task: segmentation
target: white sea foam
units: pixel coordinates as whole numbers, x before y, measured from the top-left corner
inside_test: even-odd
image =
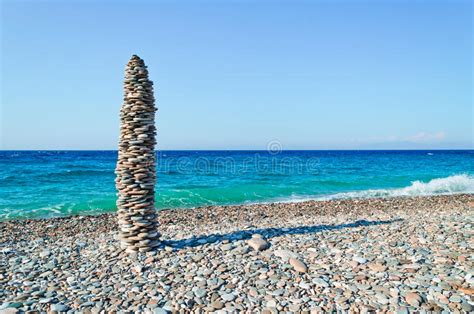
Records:
[[[433,179],[428,182],[415,181],[409,186],[403,188],[383,189],[373,189],[340,193],[322,196],[294,195],[287,197],[264,201],[250,201],[244,203],[246,204],[258,204],[281,203],[296,203],[310,201],[319,201],[343,199],[366,198],[379,198],[398,197],[421,196],[441,195],[460,194],[474,194],[474,176],[464,174],[441,178]]]
[[[358,198],[392,197],[403,196],[424,196],[449,194],[470,193],[474,193],[474,177],[466,174],[459,175],[455,175],[443,178],[432,179],[428,182],[415,181],[411,183],[411,185],[403,188],[385,189],[375,189],[359,191],[339,193],[323,197],[317,198],[319,200],[337,199]]]

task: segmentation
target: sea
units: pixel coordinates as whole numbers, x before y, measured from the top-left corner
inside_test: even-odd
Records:
[[[271,151],[157,151],[156,209],[163,210],[177,208],[192,208],[211,205],[223,205],[339,199],[474,193],[474,150],[396,151]],[[115,168],[117,151],[0,151],[0,220],[53,217],[75,215],[99,214],[116,211]]]

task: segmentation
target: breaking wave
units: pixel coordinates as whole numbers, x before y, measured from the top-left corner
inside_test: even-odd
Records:
[[[319,198],[317,199],[324,200],[337,199],[360,198],[392,197],[403,196],[422,196],[450,194],[470,193],[474,193],[474,177],[466,174],[460,174],[442,178],[433,179],[428,182],[416,181],[412,182],[411,185],[403,188],[387,189],[376,189],[339,193]]]

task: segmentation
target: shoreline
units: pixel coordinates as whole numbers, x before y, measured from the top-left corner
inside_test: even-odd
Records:
[[[405,200],[422,201],[426,199],[447,198],[471,198],[474,202],[474,193],[458,192],[460,193],[451,193],[431,195],[405,196],[364,197],[340,198],[327,199],[321,198],[310,198],[299,200],[268,201],[217,205],[211,205],[191,207],[183,207],[156,209],[157,214],[161,226],[160,216],[168,217],[169,215],[176,214],[179,216],[193,214],[193,212],[206,212],[217,209],[218,211],[223,208],[233,211],[238,211],[242,208],[253,208],[258,209],[269,206],[281,209],[285,205],[294,207],[300,205],[304,207],[310,206],[314,206],[320,203],[324,206],[341,205],[347,206],[348,204],[353,203],[366,205],[368,203],[380,201],[385,202],[401,200]],[[116,209],[111,209],[103,212],[85,212],[76,214],[50,217],[20,218],[16,218],[5,220],[0,220],[0,225],[10,223],[31,223],[49,221],[62,221],[67,223],[69,220],[106,217],[108,219],[116,216]]]
[[[192,209],[174,209],[159,211],[158,218],[164,244],[156,251],[130,256],[119,247],[114,213],[41,219],[0,221],[0,251],[3,261],[0,265],[0,297],[4,302],[0,309],[14,306],[20,311],[34,310],[71,311],[107,311],[124,310],[148,313],[177,310],[226,311],[312,311],[402,310],[466,311],[474,309],[474,252],[472,248],[472,225],[474,221],[474,194],[457,194],[453,195],[329,200],[223,206],[209,206]],[[256,252],[248,243],[258,233],[270,247]],[[303,264],[289,260],[288,255]]]
[[[411,199],[439,197],[460,196],[474,196],[474,193],[466,192],[456,192],[454,193],[444,193],[425,195],[396,195],[367,197],[363,196],[340,197],[334,197],[338,194],[329,194],[325,196],[311,197],[307,197],[299,199],[289,199],[261,201],[252,201],[241,203],[235,203],[197,206],[191,207],[179,207],[155,209],[158,214],[170,211],[189,211],[223,207],[227,208],[255,206],[267,205],[271,206],[281,204],[294,204],[320,202],[328,202],[353,201],[376,200],[405,199],[409,198]],[[65,219],[79,217],[88,217],[92,216],[96,217],[104,215],[115,215],[117,210],[116,208],[112,209],[100,209],[100,211],[86,211],[68,215],[66,214],[48,217],[23,217],[8,219],[4,220],[0,219],[0,224],[9,222],[50,220],[59,219]],[[341,192],[340,194],[348,194],[362,191],[350,191],[348,192]],[[365,192],[370,190],[361,190]]]

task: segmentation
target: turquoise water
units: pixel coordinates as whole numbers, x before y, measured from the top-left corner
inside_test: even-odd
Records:
[[[255,151],[168,151],[158,152],[158,180],[156,188],[156,206],[160,209],[181,207],[190,208],[197,206],[264,202],[361,197],[427,195],[453,193],[474,193],[474,150],[459,151],[289,151],[277,152]],[[115,210],[114,171],[117,153],[113,151],[0,151],[0,220],[19,218],[34,218],[80,214],[91,214]]]

